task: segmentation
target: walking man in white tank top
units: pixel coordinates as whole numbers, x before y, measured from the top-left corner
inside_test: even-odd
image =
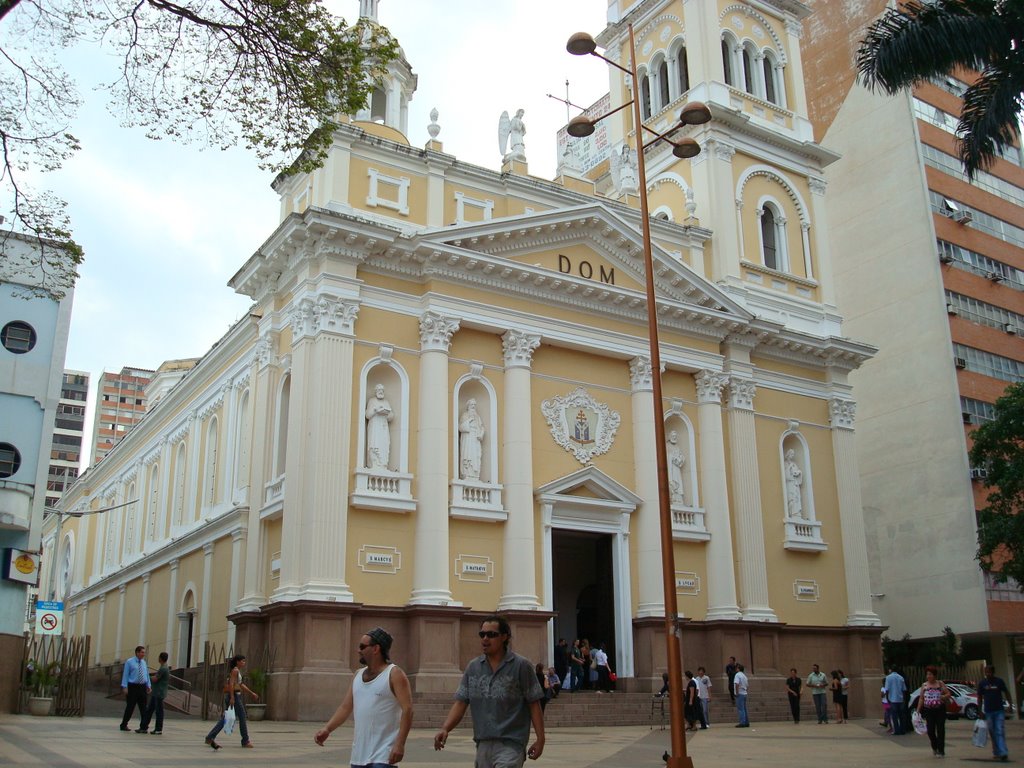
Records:
[[[393,638],[382,628],[378,627],[371,630],[359,640],[359,662],[367,667],[354,677],[352,686],[334,714],[321,730],[315,734],[314,741],[322,747],[330,734],[352,715],[354,723],[354,736],[350,759],[351,768],[387,768],[398,764],[404,757],[406,740],[412,724],[413,711],[410,685],[406,674],[388,660]]]

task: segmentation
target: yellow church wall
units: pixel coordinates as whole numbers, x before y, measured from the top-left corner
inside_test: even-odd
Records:
[[[227,642],[227,631],[228,623],[226,617],[230,610],[230,584],[232,573],[232,544],[230,536],[217,539],[214,545],[214,552],[211,562],[211,586],[208,610],[208,640],[218,644]],[[237,564],[240,570],[242,564]]]
[[[804,366],[775,359],[751,355],[751,361],[757,369],[779,373],[814,382],[825,382],[827,377],[825,370],[821,367]]]
[[[201,549],[186,554],[179,559],[178,587],[179,593],[174,599],[177,605],[181,604],[182,599],[190,582],[194,592],[195,606],[197,610],[197,628],[198,626],[198,615],[202,609],[203,563],[204,556]]]
[[[584,244],[578,244],[550,250],[538,251],[514,257],[515,261],[540,267],[564,274],[635,291],[644,291],[644,286],[623,269],[598,254],[590,247]]]
[[[350,158],[350,166],[351,172],[348,178],[348,203],[354,208],[369,211],[375,214],[394,218],[406,222],[426,222],[428,194],[426,176],[411,169],[386,163],[375,157],[369,158],[354,154]],[[370,189],[370,169],[377,171],[378,175],[398,179],[409,179],[407,199],[408,214],[403,214],[388,205],[368,205]],[[376,198],[398,203],[399,198],[399,187],[379,178]]]
[[[678,577],[696,577],[699,590],[694,594],[696,590],[677,587],[677,609],[683,617],[696,620],[703,620],[707,613],[707,544],[696,542],[682,542],[676,541],[674,547],[675,570]],[[634,578],[634,605],[637,605],[636,580]]]
[[[170,594],[170,568],[165,565],[152,572],[149,586],[148,607],[146,622],[146,642],[152,657],[151,663],[158,663],[158,654],[162,651],[171,651],[172,639],[167,636],[167,622],[168,606],[173,603],[175,596]]]
[[[126,585],[124,608],[124,617],[120,648],[117,658],[126,659],[132,655],[136,646],[140,644],[139,629],[142,616],[141,609],[142,583],[141,579],[134,579]],[[116,602],[118,598],[117,589],[108,594],[108,608],[112,597]]]
[[[403,605],[407,603],[411,594],[414,563],[417,553],[415,547],[415,513],[400,514],[384,511],[355,509],[350,507],[349,513],[346,572],[347,581],[356,601],[369,605]],[[392,574],[388,568],[377,568],[366,562],[366,553],[393,553],[400,553],[401,561],[397,571]]]
[[[273,559],[280,557],[282,530],[282,518],[266,521],[263,533],[265,537],[265,554],[261,555],[263,561],[261,565],[264,592],[268,597],[277,588],[279,581],[273,577],[272,566]]]
[[[504,563],[503,544],[504,524],[453,519],[450,523],[450,557],[452,561],[450,581],[453,599],[474,610],[495,611],[501,595],[505,567],[517,567],[516,563]],[[462,567],[463,563],[475,565],[485,564],[490,569],[487,576],[465,571]],[[540,546],[538,545],[536,556],[539,566],[541,558]],[[538,569],[537,586],[539,591],[543,582],[540,578]]]

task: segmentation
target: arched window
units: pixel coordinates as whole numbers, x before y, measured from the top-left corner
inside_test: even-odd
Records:
[[[184,522],[185,497],[186,479],[186,460],[187,454],[185,442],[183,439],[178,445],[174,464],[173,515],[173,526],[181,526]]]
[[[776,92],[774,63],[770,57],[764,56],[762,63],[764,75],[765,91],[765,99],[774,104],[779,104]]]
[[[289,419],[290,389],[290,376],[286,376],[281,387],[278,406],[277,428],[275,440],[276,449],[274,455],[273,478],[278,478],[285,474],[286,467],[288,423]]]
[[[678,79],[680,91],[680,95],[688,91],[690,87],[688,69],[686,47],[682,46],[677,53],[677,67]]]
[[[211,506],[217,502],[217,473],[219,440],[217,417],[212,417],[210,423],[207,434],[206,457],[205,456],[204,490],[206,505]]]
[[[744,90],[750,94],[756,94],[754,82],[755,84],[753,57],[751,52],[745,45],[741,52],[743,71]]]
[[[725,81],[729,85],[735,86],[734,74],[732,65],[731,44],[728,38],[723,38],[721,42],[721,49]]]
[[[651,103],[650,80],[646,73],[640,76],[640,94],[642,119],[646,121],[651,117]]]
[[[663,59],[658,68],[658,82],[660,99],[658,105],[659,110],[663,109],[671,102],[669,82],[669,75],[667,62]]]
[[[764,265],[772,269],[778,269],[778,247],[776,227],[776,216],[771,207],[765,205],[762,209],[760,219],[762,246],[762,257]]]
[[[384,123],[386,119],[387,95],[381,88],[375,88],[372,93],[370,105],[371,111],[371,121],[378,123]]]

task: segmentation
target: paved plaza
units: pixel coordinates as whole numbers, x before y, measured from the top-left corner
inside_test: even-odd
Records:
[[[223,748],[216,752],[202,743],[210,724],[194,719],[169,716],[162,736],[118,732],[118,717],[38,718],[25,715],[0,716],[0,766],[108,767],[135,766],[335,766],[346,766],[352,734],[351,726],[340,727],[322,749],[311,741],[319,723],[267,722],[251,723],[250,734],[256,748],[241,750],[237,734],[219,737]],[[888,737],[872,719],[841,725],[775,723],[755,724],[749,729],[734,729],[731,723],[716,724],[709,730],[688,735],[688,750],[696,768],[755,765],[784,766],[788,768],[827,768],[929,765],[936,763],[925,736]],[[661,756],[669,742],[669,731],[634,726],[611,728],[559,728],[550,730],[544,755],[535,765],[568,768],[662,765]],[[413,730],[403,768],[446,765],[467,767],[473,765],[473,746],[469,729],[456,729],[442,753],[432,750],[433,730]],[[970,745],[971,722],[950,721],[947,730],[947,756],[942,763],[992,763],[990,748],[978,749]],[[1011,763],[1024,760],[1024,728],[1018,720],[1007,723]]]

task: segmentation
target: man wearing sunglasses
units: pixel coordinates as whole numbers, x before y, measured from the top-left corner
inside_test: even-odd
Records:
[[[407,737],[411,727],[413,716],[411,689],[406,673],[388,660],[393,638],[382,627],[376,627],[361,637],[359,644],[359,662],[367,667],[355,676],[351,687],[336,712],[313,739],[321,747],[332,732],[347,720],[350,715],[354,715],[354,734],[350,760],[351,768],[385,768],[396,765],[403,759]]]
[[[474,737],[477,747],[475,768],[522,768],[527,757],[535,761],[541,756],[545,742],[543,718],[540,702],[544,695],[530,661],[507,649],[512,632],[506,620],[498,616],[489,616],[482,620],[479,633],[483,654],[469,663],[455,696],[455,701],[434,741],[435,750],[443,749],[451,730],[455,728],[470,708],[472,714]],[[536,735],[534,743],[527,749],[531,722]]]

